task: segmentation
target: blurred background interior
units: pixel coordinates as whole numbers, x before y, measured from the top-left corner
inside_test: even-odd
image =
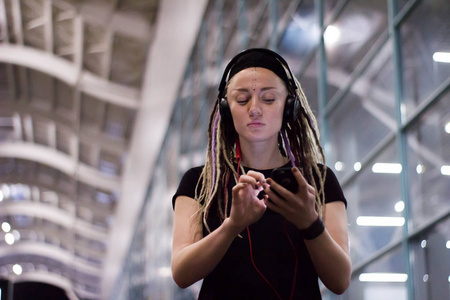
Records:
[[[442,300],[450,298],[450,1],[446,0],[259,0],[84,0],[0,0],[0,287],[1,299],[58,299],[195,299],[200,284],[184,290],[177,288],[171,277],[172,196],[183,173],[189,168],[204,163],[209,115],[217,95],[217,86],[226,63],[241,50],[252,47],[265,47],[275,50],[285,57],[301,83],[319,123],[328,166],[337,174],[348,201],[348,215],[353,275],[350,289],[339,297],[323,288],[323,299],[394,300],[413,299]]]

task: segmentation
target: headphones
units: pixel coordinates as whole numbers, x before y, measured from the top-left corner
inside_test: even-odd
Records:
[[[242,51],[238,54],[230,61],[226,67],[219,86],[218,91],[219,91],[217,99],[220,113],[222,120],[226,123],[232,122],[232,115],[225,94],[226,85],[229,79],[228,77],[231,70],[239,58],[247,54],[258,52],[268,54],[274,57],[287,72],[288,78],[288,94],[285,105],[283,116],[283,127],[286,123],[296,119],[298,110],[300,103],[295,92],[298,88],[295,82],[293,74],[286,61],[277,53],[268,49],[262,48],[253,48]],[[289,92],[292,91],[292,94]]]

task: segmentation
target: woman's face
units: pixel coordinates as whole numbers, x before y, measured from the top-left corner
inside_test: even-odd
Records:
[[[230,81],[227,90],[227,99],[231,112],[236,132],[239,134],[240,138],[252,142],[264,141],[278,138],[278,133],[281,128],[285,103],[287,95],[287,91],[284,83],[277,75],[268,69],[256,67],[252,67],[243,70],[234,75]]]

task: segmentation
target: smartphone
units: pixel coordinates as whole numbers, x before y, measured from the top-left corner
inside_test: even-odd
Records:
[[[275,168],[272,172],[271,178],[276,182],[285,188],[293,193],[297,193],[298,189],[298,183],[290,167],[284,167],[280,168]],[[274,193],[281,197],[275,190],[272,190]]]

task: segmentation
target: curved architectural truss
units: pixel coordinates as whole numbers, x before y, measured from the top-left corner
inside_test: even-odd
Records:
[[[0,276],[15,282],[38,281],[51,284],[66,289],[69,299],[107,299],[122,265],[147,188],[163,137],[169,122],[178,87],[195,38],[204,7],[204,2],[184,1],[180,4],[175,1],[141,0],[84,1],[72,0],[0,0],[0,223],[3,229],[0,235]],[[168,62],[160,58],[175,53],[175,57]],[[22,269],[19,276],[14,268],[17,264]],[[182,30],[187,32],[182,38],[176,37]]]

